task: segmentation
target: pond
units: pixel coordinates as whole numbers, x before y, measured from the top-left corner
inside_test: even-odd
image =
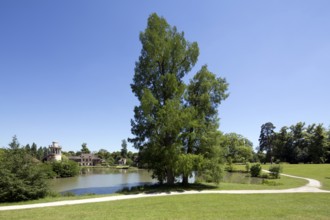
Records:
[[[151,178],[151,173],[146,170],[140,169],[123,169],[101,168],[82,168],[82,174],[78,176],[69,178],[61,178],[52,180],[51,183],[52,190],[62,193],[67,192],[72,192],[77,195],[86,194],[109,194],[114,193],[126,187],[130,188],[136,186],[148,184],[152,184],[157,182],[156,180]],[[248,177],[246,173],[233,173],[225,172],[225,173],[221,182],[233,183],[250,184],[260,184],[263,179],[257,178]],[[194,182],[194,177],[189,179],[190,184]]]
[[[63,178],[55,179],[51,181],[51,186],[52,190],[62,193],[67,192],[72,192],[77,195],[86,194],[107,194],[114,193],[126,187],[130,188],[130,187],[142,185],[147,184],[151,184],[157,181],[151,178],[151,174],[147,170],[135,169],[122,169],[100,168],[82,168],[82,174],[75,177],[67,178]]]

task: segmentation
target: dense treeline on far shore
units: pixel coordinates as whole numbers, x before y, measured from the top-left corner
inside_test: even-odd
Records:
[[[326,129],[322,124],[315,124],[307,125],[303,122],[299,122],[296,124],[289,127],[285,126],[281,128],[278,132],[275,131],[275,127],[270,121],[262,125],[260,134],[258,154],[262,162],[276,162],[299,163],[330,163],[330,129]]]
[[[0,202],[13,202],[37,199],[42,198],[51,193],[49,185],[48,186],[49,179],[56,178],[70,177],[78,175],[80,171],[78,163],[69,159],[70,156],[78,156],[82,154],[90,153],[87,144],[83,143],[81,151],[77,152],[64,152],[60,161],[52,160],[46,160],[49,153],[49,148],[43,147],[38,147],[34,142],[31,146],[28,144],[24,146],[19,144],[17,137],[15,135],[7,148],[0,148]],[[121,151],[110,153],[106,150],[102,149],[94,154],[102,159],[103,163],[99,166],[106,166],[115,165],[121,158],[125,158],[128,165],[133,165],[133,159],[137,157],[137,153],[127,152],[127,148],[126,141],[123,140]]]

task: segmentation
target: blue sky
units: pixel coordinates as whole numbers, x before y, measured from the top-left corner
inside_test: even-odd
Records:
[[[230,97],[219,106],[220,130],[226,133],[233,132],[241,134],[249,139],[257,146],[261,124],[270,121],[278,128],[302,121],[308,123],[323,123],[328,129],[330,116],[330,104],[329,100],[330,88],[330,1],[313,0],[225,1],[221,0],[207,1],[184,0],[178,1],[153,1],[141,0],[105,1],[63,0],[55,1],[45,0],[41,1],[0,0],[0,146],[7,146],[15,134],[21,144],[36,142],[39,146],[48,146],[54,140],[59,141],[65,151],[80,150],[82,142],[86,142],[92,151],[102,148],[112,151],[121,149],[121,140],[132,136],[130,132],[130,120],[133,116],[133,108],[137,101],[130,89],[134,72],[135,63],[140,55],[141,45],[139,41],[139,33],[145,29],[148,16],[154,12],[165,17],[168,22],[184,32],[187,40],[198,42],[200,50],[199,59],[195,67],[185,80],[192,78],[202,65],[207,64],[210,70],[228,81]]]

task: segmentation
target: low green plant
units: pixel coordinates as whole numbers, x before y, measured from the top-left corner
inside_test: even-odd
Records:
[[[263,179],[262,182],[262,184],[270,186],[275,186],[282,185],[282,184],[277,182],[265,179]]]
[[[251,176],[254,177],[258,177],[260,175],[262,168],[260,164],[261,163],[257,163],[257,164],[252,165],[250,169]]]
[[[267,179],[269,178],[269,174],[267,173],[261,173],[260,176],[260,178]]]
[[[269,167],[270,175],[272,178],[279,179],[280,177],[280,173],[281,173],[283,169],[281,165],[277,164],[276,165],[272,165]]]

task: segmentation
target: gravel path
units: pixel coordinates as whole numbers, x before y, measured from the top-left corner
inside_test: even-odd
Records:
[[[4,206],[0,207],[0,211],[9,210],[29,209],[34,208],[50,207],[80,204],[102,202],[132,199],[149,197],[162,196],[176,195],[193,194],[264,194],[287,193],[330,193],[330,191],[320,189],[321,185],[319,181],[312,179],[295,176],[285,174],[281,174],[284,176],[303,179],[307,180],[309,183],[301,187],[288,189],[278,190],[214,190],[192,191],[176,192],[166,193],[144,194],[128,195],[110,196],[106,197],[76,200],[63,201],[44,203],[32,204],[22,205]]]

